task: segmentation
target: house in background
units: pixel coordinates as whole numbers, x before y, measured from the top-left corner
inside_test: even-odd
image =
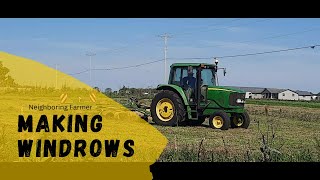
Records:
[[[292,90],[288,89],[286,90],[285,90],[279,93],[278,95],[278,99],[281,100],[299,100],[299,96],[297,92],[296,92]]]
[[[261,93],[263,92],[265,88],[255,88],[251,91],[252,95],[252,99],[260,99],[264,98],[263,94]]]
[[[286,89],[269,88],[265,88],[262,92],[263,98],[268,99],[278,99],[279,95],[279,93],[286,91]]]
[[[303,100],[307,101],[316,100],[320,100],[320,92],[316,95],[312,94],[311,92],[305,91],[296,90],[296,91],[289,89],[268,88],[252,87],[247,87],[229,86],[225,86],[232,88],[239,89],[246,92],[245,98],[248,99],[270,99],[289,100]]]
[[[317,94],[313,94],[312,92],[312,100],[317,100],[318,95]]]
[[[297,90],[296,92],[298,93],[299,97],[298,101],[299,100],[303,100],[310,101],[312,100],[312,93],[307,91],[301,91]]]

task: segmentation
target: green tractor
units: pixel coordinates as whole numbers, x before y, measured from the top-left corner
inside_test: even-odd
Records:
[[[224,69],[224,74],[226,73],[225,68],[218,68],[218,62],[216,59],[215,64],[199,63],[175,63],[170,66],[170,74],[168,84],[162,84],[158,85],[157,90],[161,90],[156,94],[152,101],[150,109],[152,118],[156,124],[166,126],[189,125],[201,125],[208,117],[210,127],[216,129],[226,130],[230,128],[248,128],[250,121],[249,114],[244,110],[245,96],[245,92],[240,90],[221,86],[217,86],[217,73],[218,69]]]

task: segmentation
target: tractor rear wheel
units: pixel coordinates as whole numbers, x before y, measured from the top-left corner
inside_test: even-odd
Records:
[[[234,128],[243,128],[247,129],[250,123],[250,118],[247,112],[245,111],[244,113],[240,114],[236,114],[231,117],[231,127]]]
[[[184,106],[184,105],[181,99],[176,93],[169,90],[164,90],[160,92],[153,98],[151,105],[151,113],[152,119],[156,124],[166,126],[175,126],[179,123],[183,122],[185,119],[186,112]]]
[[[215,129],[228,130],[228,129],[230,125],[230,118],[226,112],[222,111],[218,111],[216,112],[212,115],[210,116],[209,120],[209,124],[211,128]]]

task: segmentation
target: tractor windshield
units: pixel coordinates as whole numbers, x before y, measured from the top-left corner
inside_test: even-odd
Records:
[[[201,76],[202,81],[202,85],[215,86],[216,86],[215,75],[214,70],[212,69],[202,69]]]

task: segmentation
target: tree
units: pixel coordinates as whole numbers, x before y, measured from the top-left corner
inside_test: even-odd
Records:
[[[106,88],[105,90],[105,94],[108,95],[110,95],[112,93],[112,89],[110,88]]]
[[[95,87],[92,89],[94,89],[99,92],[100,92],[100,91],[99,87]]]
[[[18,86],[14,81],[14,79],[9,75],[8,74],[10,70],[6,67],[5,68],[0,60],[0,87],[14,87]]]
[[[127,87],[123,85],[123,87],[119,89],[119,95],[122,96],[126,94],[126,91],[129,89]]]

